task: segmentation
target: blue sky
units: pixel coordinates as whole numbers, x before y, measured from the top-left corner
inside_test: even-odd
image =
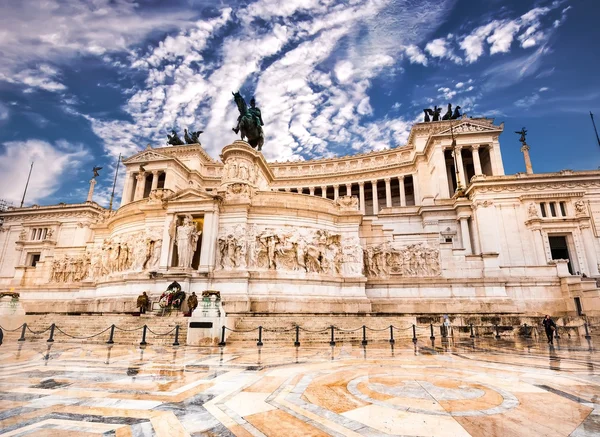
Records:
[[[230,131],[238,115],[230,93],[239,89],[248,101],[254,95],[265,120],[266,143],[263,151],[268,160],[293,160],[358,153],[404,145],[412,123],[421,119],[423,107],[458,103],[469,116],[488,116],[507,124],[501,140],[506,174],[525,171],[517,136],[512,132],[526,125],[535,172],[597,168],[600,164],[600,152],[588,113],[595,112],[600,123],[599,31],[600,3],[596,0],[435,0],[324,0],[190,1],[68,0],[25,1],[0,0],[0,196],[18,205],[31,160],[36,161],[26,203],[84,202],[93,165],[103,166],[95,200],[107,205],[118,153],[129,156],[149,145],[162,146],[171,128],[202,130],[201,143],[212,157],[237,137]]]

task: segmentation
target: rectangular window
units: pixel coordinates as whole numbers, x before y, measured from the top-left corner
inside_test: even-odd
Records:
[[[540,206],[542,217],[547,217],[546,208],[546,203],[541,201]]]
[[[35,267],[36,265],[40,260],[41,254],[37,253],[34,253],[30,254],[30,261],[29,265],[32,267]]]
[[[556,211],[555,204],[554,202],[550,202],[549,204],[551,215],[552,217],[556,217]]]
[[[565,202],[560,202],[560,208],[562,216],[565,217],[567,216],[566,210],[566,206]]]

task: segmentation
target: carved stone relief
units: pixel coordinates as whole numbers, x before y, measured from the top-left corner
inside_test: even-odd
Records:
[[[218,238],[218,253],[217,268],[226,270],[233,269],[248,269],[290,271],[331,275],[362,275],[362,249],[357,239],[342,242],[342,235],[325,230],[294,227],[256,229],[255,225],[244,226],[240,225],[235,227],[224,228]]]
[[[53,261],[50,282],[65,282],[80,281],[86,279],[98,280],[116,273],[141,271],[157,269],[159,265],[162,242],[160,229],[153,229],[111,238],[105,239],[101,245],[94,248],[82,255],[74,256],[64,256]]]
[[[387,277],[391,275],[397,275],[414,277],[433,276],[439,276],[441,273],[441,269],[438,249],[429,247],[422,244],[414,244],[399,248],[394,247],[389,243],[381,243],[383,244],[368,246],[364,252],[365,275],[369,277]]]

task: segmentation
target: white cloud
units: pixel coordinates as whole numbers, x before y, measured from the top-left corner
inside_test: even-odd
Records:
[[[4,104],[1,101],[0,103],[0,122],[2,122],[8,119],[10,114],[9,108]]]
[[[455,87],[458,89],[462,88],[464,85],[464,83],[463,82],[460,82],[456,83]]]
[[[23,84],[33,89],[41,89],[54,92],[65,90],[65,86],[57,80],[59,76],[56,66],[82,55],[92,55],[96,56],[115,51],[126,52],[134,44],[141,42],[150,32],[176,27],[184,27],[190,22],[184,11],[171,12],[165,11],[149,12],[132,0],[46,0],[42,2],[12,1],[3,3],[0,19],[0,51],[2,58],[0,65],[0,80]]]
[[[96,134],[102,138],[110,154],[115,157],[121,150],[130,155],[149,138],[154,143],[164,144],[166,133],[172,128],[194,127],[205,131],[201,138],[203,145],[215,158],[223,146],[237,138],[231,130],[238,115],[230,92],[240,89],[247,100],[251,97],[246,86],[253,88],[265,122],[265,156],[271,160],[299,159],[335,153],[334,149],[350,143],[359,148],[383,147],[383,138],[388,138],[387,148],[396,145],[403,136],[371,132],[379,125],[366,121],[373,113],[369,95],[372,79],[383,74],[393,75],[399,71],[398,61],[405,55],[413,62],[426,62],[426,57],[416,46],[441,20],[452,4],[450,0],[441,1],[435,5],[414,5],[412,1],[367,0],[359,2],[301,0],[283,3],[273,0],[260,0],[241,10],[224,10],[220,16],[168,37],[153,50],[135,55],[131,65],[147,73],[146,85],[134,93],[124,108],[134,121],[106,120],[88,117]],[[207,62],[202,55],[221,28],[232,21],[236,23],[235,30],[223,38],[214,56]],[[262,27],[264,31],[257,34],[254,18],[266,20]],[[302,20],[290,19],[290,14],[304,12]],[[386,119],[384,125],[401,125]]]
[[[465,59],[469,63],[475,62],[484,52],[484,44],[485,40],[488,36],[498,25],[498,21],[494,21],[486,25],[478,28],[460,42],[460,47],[464,50],[466,55]]]
[[[539,90],[539,92],[544,92],[549,90],[549,88],[547,87],[541,87]]]
[[[498,64],[484,71],[481,76],[487,77],[486,89],[489,89],[509,86],[519,81],[536,73],[541,65],[541,60],[548,50],[546,47],[541,47],[532,54],[513,59],[509,61]]]
[[[20,203],[32,160],[35,161],[26,197],[26,204],[35,203],[56,192],[62,184],[62,175],[89,159],[89,154],[82,146],[70,144],[65,141],[59,141],[53,144],[40,140],[31,139],[24,141],[16,141],[3,143],[4,151],[0,156],[0,185],[2,189],[2,197],[16,205]],[[84,197],[81,201],[85,201]]]
[[[415,45],[411,45],[405,48],[405,52],[409,59],[411,63],[421,64],[422,65],[427,66],[427,58],[425,54]]]
[[[425,47],[425,51],[429,53],[433,57],[442,58],[446,58],[451,60],[457,63],[461,63],[461,59],[455,55],[449,43],[450,42],[443,38],[438,38],[429,42]]]
[[[458,92],[447,87],[440,87],[442,88],[438,88],[438,92],[442,93],[437,97],[443,98],[447,100],[451,100],[457,93]]]
[[[528,108],[532,106],[536,103],[537,103],[540,98],[539,94],[534,94],[530,96],[527,96],[516,101],[514,102],[515,106],[523,108]]]

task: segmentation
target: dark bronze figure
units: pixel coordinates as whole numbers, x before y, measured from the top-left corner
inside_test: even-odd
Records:
[[[168,139],[167,144],[176,146],[177,145],[184,145],[185,143],[180,139],[175,131],[176,130],[172,130],[172,134],[171,135],[167,134]]]
[[[256,106],[254,97],[250,102],[251,106],[249,109],[240,92],[235,93],[232,93],[240,114],[238,118],[237,126],[231,129],[237,134],[239,132],[243,141],[246,137],[251,146],[259,151],[261,150],[264,143],[264,136],[262,126],[264,125],[260,109]]]
[[[184,139],[187,145],[188,144],[200,144],[199,137],[203,132],[204,131],[200,131],[192,132],[188,133],[188,129],[184,129]]]
[[[99,176],[99,169],[100,171],[103,167],[94,166],[93,169],[93,177],[94,179]]]
[[[442,119],[443,120],[450,120],[452,116],[452,103],[451,105],[449,102],[447,111],[444,115]]]
[[[457,105],[454,110],[454,112],[451,118],[452,120],[457,119],[461,117],[461,115],[460,111],[461,107]]]
[[[515,133],[520,135],[520,139],[519,140],[522,144],[526,144],[526,139],[527,131],[524,126],[521,131],[515,131]]]

